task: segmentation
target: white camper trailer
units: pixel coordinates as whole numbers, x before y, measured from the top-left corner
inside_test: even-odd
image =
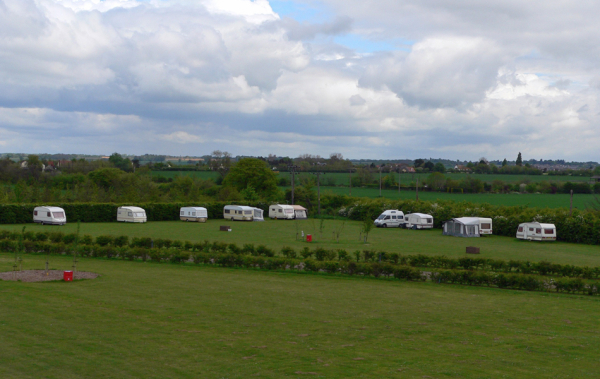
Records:
[[[404,220],[405,220],[404,227],[414,229],[429,229],[433,228],[433,216],[428,214],[418,213],[413,213],[405,215]]]
[[[405,223],[404,216],[404,212],[397,210],[386,210],[374,221],[375,227],[381,227],[385,228],[390,227],[401,227]]]
[[[292,206],[294,210],[294,218],[297,219],[307,219],[308,217],[308,210],[305,208],[299,205],[292,205]]]
[[[224,219],[233,221],[237,220],[242,221],[264,221],[262,209],[247,206],[231,205],[226,205],[224,208]]]
[[[131,206],[124,206],[118,208],[117,213],[117,221],[126,222],[145,223],[147,220],[147,218],[145,210],[139,207]]]
[[[483,218],[479,217],[479,225],[480,235],[489,235],[493,234],[492,222],[492,218]]]
[[[519,225],[516,235],[516,238],[521,239],[532,241],[555,241],[557,236],[556,232],[556,228],[554,224],[548,224],[536,222],[532,222],[528,223],[523,223]]]
[[[294,219],[294,208],[290,205],[278,204],[274,204],[269,207],[269,217],[275,219]]]
[[[47,206],[41,206],[39,207],[35,207],[33,213],[33,220],[35,223],[39,223],[43,225],[47,224],[56,225],[66,225],[66,215],[64,209],[59,207]]]
[[[184,221],[201,222],[206,222],[208,217],[207,213],[207,209],[203,207],[181,207],[180,210],[180,220]]]

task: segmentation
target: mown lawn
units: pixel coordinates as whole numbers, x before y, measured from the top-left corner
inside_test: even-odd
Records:
[[[0,378],[184,378],[313,377],[346,378],[597,378],[600,361],[597,352],[600,347],[600,300],[590,297],[369,279],[333,277],[310,274],[280,273],[181,265],[83,259],[79,262],[79,269],[101,273],[101,278],[86,281],[42,283],[0,282]],[[67,257],[51,257],[51,267],[66,270],[72,264]],[[25,268],[43,268],[43,257],[26,255]],[[0,254],[0,272],[12,267],[12,255]]]
[[[210,220],[206,223],[168,222],[149,222],[144,224],[106,223],[81,223],[81,234],[89,234],[95,237],[102,235],[126,235],[130,237],[146,237],[198,242],[206,240],[234,243],[241,247],[248,242],[257,245],[262,244],[278,251],[285,246],[290,246],[298,251],[307,246],[311,248],[319,246],[329,249],[344,249],[351,253],[357,250],[369,250],[395,252],[407,254],[445,255],[449,257],[465,256],[466,246],[476,246],[481,248],[480,257],[485,258],[525,260],[537,261],[546,260],[554,263],[595,266],[600,266],[600,246],[554,242],[529,242],[501,236],[488,236],[480,238],[464,238],[443,236],[440,229],[428,230],[408,230],[395,228],[381,229],[373,228],[366,245],[361,235],[361,223],[356,221],[324,220],[322,226],[318,219],[298,220],[272,220],[268,219],[264,222],[234,222],[222,220]],[[64,226],[43,226],[35,224],[26,224],[27,231],[61,231],[67,233],[75,232],[77,227],[76,223],[70,223]],[[315,237],[313,243],[303,242],[300,237],[302,231]],[[24,225],[0,225],[0,229],[21,230]],[[233,232],[219,232],[219,225],[229,225]],[[339,242],[334,233],[340,231]],[[296,240],[296,232],[300,236]]]

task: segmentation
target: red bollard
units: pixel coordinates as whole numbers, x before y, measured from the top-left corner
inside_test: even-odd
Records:
[[[73,271],[64,271],[63,277],[64,281],[72,281],[73,279]]]
[[[312,235],[308,234],[306,236],[306,241],[308,242],[312,242]]]

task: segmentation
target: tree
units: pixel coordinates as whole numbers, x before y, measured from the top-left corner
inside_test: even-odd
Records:
[[[124,158],[119,154],[115,152],[109,157],[108,161],[115,167],[120,169],[124,171],[131,171],[132,169],[132,165],[131,161],[127,158]]]
[[[518,154],[518,156],[516,161],[516,165],[518,166],[522,166],[522,156],[520,151]]]
[[[438,190],[442,190],[446,182],[446,178],[442,173],[438,172],[433,172],[435,173],[430,174],[427,179],[427,183],[433,188]]]
[[[239,191],[243,191],[251,187],[264,198],[274,198],[277,194],[278,190],[277,185],[277,177],[269,167],[265,161],[255,158],[245,158],[238,161],[229,171],[223,182],[224,186],[231,186]]]
[[[414,166],[415,168],[423,166],[424,162],[425,163],[424,159],[416,159],[414,162]]]
[[[446,172],[446,169],[444,165],[440,162],[439,162],[437,163],[436,163],[433,169],[433,171],[437,172],[442,173],[442,174]]]
[[[505,158],[502,163],[502,167],[508,166],[507,165],[508,163],[506,158]]]
[[[428,160],[425,164],[424,162],[423,168],[428,170],[431,171],[435,168],[433,167],[435,167],[433,162],[429,161]]]
[[[213,151],[209,162],[209,166],[211,170],[219,173],[222,180],[227,175],[231,167],[232,162],[231,161],[231,154],[227,152],[223,152],[219,150]]]

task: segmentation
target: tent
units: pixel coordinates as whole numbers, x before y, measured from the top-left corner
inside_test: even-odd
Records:
[[[461,218],[455,218],[451,220],[447,221],[443,223],[443,235],[446,235],[462,237],[480,237],[480,218],[476,217],[463,217]]]

